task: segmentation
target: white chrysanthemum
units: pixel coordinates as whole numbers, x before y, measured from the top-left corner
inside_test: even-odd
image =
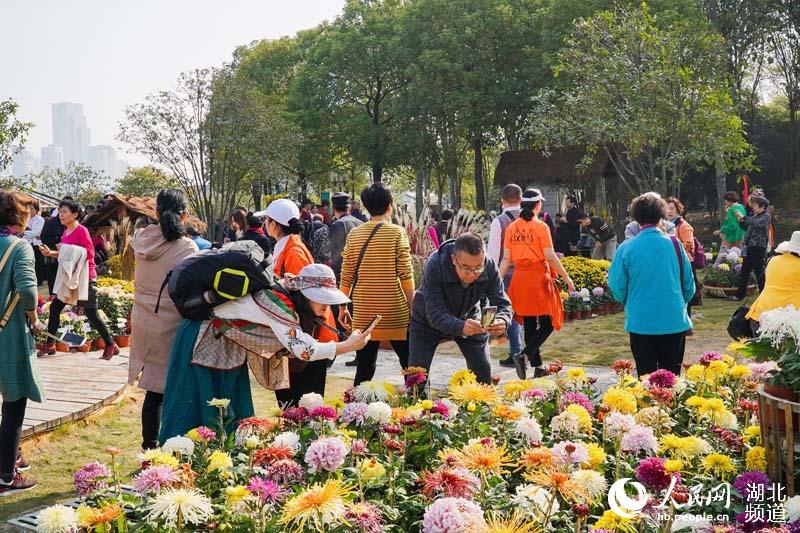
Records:
[[[551,419],[550,427],[553,433],[556,433],[568,436],[573,436],[578,434],[580,429],[578,416],[571,412],[567,412],[565,411]]]
[[[763,312],[760,317],[760,339],[768,339],[774,346],[778,347],[788,340],[794,340],[795,348],[800,353],[800,311],[793,304],[785,307]]]
[[[305,393],[300,399],[298,403],[299,407],[303,407],[310,410],[316,407],[324,405],[324,400],[323,396],[317,393]]]
[[[681,395],[685,392],[687,388],[687,384],[686,379],[682,376],[677,376],[675,382],[675,384],[672,389],[672,390],[676,397]]]
[[[162,451],[169,453],[178,453],[182,455],[190,456],[193,454],[195,445],[191,439],[181,436],[176,436],[166,440],[162,447]]]
[[[157,495],[152,503],[146,507],[148,522],[162,524],[171,529],[176,527],[179,515],[183,524],[201,525],[214,514],[211,500],[197,489],[169,488]]]
[[[542,377],[540,378],[536,378],[531,380],[532,389],[539,389],[544,391],[547,393],[553,393],[557,388],[556,382],[552,379]]]
[[[551,498],[550,492],[544,488],[531,484],[518,485],[512,500],[515,506],[521,508],[530,515],[540,519],[547,514],[551,516],[559,511],[560,507],[557,498]],[[552,499],[552,503],[549,514],[546,512],[548,503]]]
[[[726,409],[725,411],[717,414],[714,417],[715,424],[718,426],[726,429],[735,430],[739,428],[738,418],[730,411]]]
[[[621,413],[617,411],[613,411],[605,416],[604,420],[606,436],[610,438],[615,438],[623,434],[632,428],[637,425],[636,419],[633,415]]]
[[[290,448],[296,452],[300,450],[300,439],[299,434],[289,431],[278,434],[274,438],[272,444],[279,447],[281,446]]]
[[[39,513],[37,523],[37,532],[42,533],[71,533],[78,530],[78,517],[76,511],[69,507],[62,505],[55,505],[44,509]]]
[[[356,401],[367,403],[374,402],[384,402],[389,399],[390,394],[385,383],[378,381],[365,381],[356,386],[353,392]]]
[[[572,477],[577,483],[587,491],[591,499],[594,500],[606,493],[607,487],[607,482],[603,474],[595,470],[582,469],[573,472]]]
[[[458,413],[459,409],[457,404],[451,400],[447,398],[442,398],[444,399],[438,400],[446,406],[448,410],[448,414],[447,419],[451,419],[455,418]]]
[[[212,407],[221,408],[227,408],[230,403],[230,399],[223,399],[213,398],[212,400],[208,401],[208,405]]]
[[[787,499],[782,503],[786,512],[787,522],[791,523],[800,520],[800,496],[794,496]]]
[[[526,417],[520,419],[515,422],[515,431],[526,438],[528,442],[536,441],[541,442],[542,438],[542,432],[540,424],[533,418]]]
[[[380,423],[387,423],[390,419],[392,415],[392,411],[390,406],[384,402],[378,401],[368,404],[366,415],[371,420]]]

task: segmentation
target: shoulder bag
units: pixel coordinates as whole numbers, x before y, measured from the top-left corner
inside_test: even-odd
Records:
[[[4,329],[17,305],[19,301],[20,297],[18,292],[15,292],[7,306],[5,311],[0,319],[0,333]],[[3,271],[14,249],[22,240],[18,238],[12,241],[6,250],[0,262],[0,274]]]

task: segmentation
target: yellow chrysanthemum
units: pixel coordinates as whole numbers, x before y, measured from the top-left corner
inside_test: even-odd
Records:
[[[468,469],[489,474],[501,475],[504,468],[513,464],[505,446],[498,446],[493,443],[485,443],[476,439],[462,448],[460,452],[461,462]]]
[[[691,436],[683,437],[679,437],[671,434],[662,436],[660,440],[660,449],[665,453],[674,458],[690,460],[695,457],[702,455],[711,451],[710,445],[704,440],[698,437]]]
[[[682,461],[673,459],[667,459],[664,463],[664,468],[667,473],[676,473],[681,471],[684,466]]]
[[[417,407],[422,410],[424,411],[428,411],[433,408],[434,403],[430,400],[426,399],[419,402],[418,401]]]
[[[542,470],[550,470],[555,464],[556,459],[552,452],[549,448],[542,446],[543,447],[531,448],[523,452],[519,460],[519,468],[527,470],[529,472],[534,472]]]
[[[464,384],[471,383],[476,383],[477,381],[475,374],[471,371],[467,369],[462,369],[455,372],[451,377],[449,383],[451,387]]]
[[[564,410],[564,412],[568,412],[574,414],[578,419],[580,430],[586,432],[591,432],[592,426],[592,418],[589,412],[582,406],[578,404],[569,404]]]
[[[610,510],[606,510],[593,526],[591,530],[608,530],[617,533],[636,533],[637,529],[636,522],[632,519],[625,518]]]
[[[728,271],[730,271],[730,266],[726,263],[720,263],[718,266],[719,270],[727,272]]]
[[[195,442],[196,442],[200,441],[200,437],[197,428],[195,428],[187,432],[185,436]]]
[[[755,446],[746,452],[745,457],[746,470],[765,472],[767,467],[766,455],[765,448],[761,446]]]
[[[611,409],[618,411],[624,414],[631,414],[635,412],[637,407],[636,397],[631,393],[618,387],[609,387],[603,397],[602,403]]]
[[[692,382],[699,382],[705,380],[705,366],[698,364],[694,364],[689,367],[686,372],[686,379]]]
[[[449,390],[450,396],[453,400],[465,402],[492,403],[498,401],[498,395],[496,389],[490,385],[473,382],[469,382],[459,385],[452,385]]]
[[[492,513],[486,520],[486,524],[479,529],[477,533],[537,533],[542,531],[540,526],[518,511],[515,511],[510,517],[504,518],[499,514]]]
[[[718,479],[726,479],[730,473],[736,473],[736,468],[730,456],[714,452],[708,455],[703,460],[703,470],[707,473],[713,473]]]
[[[588,462],[583,465],[585,468],[589,468],[597,470],[606,460],[606,455],[602,447],[594,443],[590,443],[586,445],[588,453]]]
[[[705,404],[706,399],[700,396],[694,395],[685,400],[685,406],[692,408],[696,408],[700,406]]]
[[[342,409],[346,406],[345,405],[344,401],[340,398],[331,398],[327,400],[326,399],[325,404],[338,410]]]
[[[542,377],[538,378],[530,379],[532,388],[542,390],[548,393],[552,393],[556,390],[557,386],[554,380]]]
[[[726,363],[729,367],[732,367],[735,363],[735,362],[734,358],[727,354],[723,354],[722,361]]]
[[[362,460],[359,464],[359,471],[362,478],[365,482],[375,479],[380,479],[386,476],[386,470],[384,466],[374,458]]]
[[[235,486],[229,486],[225,488],[225,492],[226,500],[227,505],[234,505],[248,497],[250,494],[246,487],[239,485]]]
[[[716,383],[720,379],[728,374],[729,367],[724,361],[720,360],[715,360],[710,362],[706,368],[705,378],[708,383]]]
[[[735,364],[730,368],[729,373],[730,377],[737,379],[743,379],[748,377],[752,375],[752,372],[747,366],[739,364]]]
[[[561,299],[564,301],[566,301],[569,297],[569,293],[565,291],[561,291],[560,294]]]
[[[209,472],[220,470],[225,470],[233,466],[233,462],[229,454],[221,451],[215,451],[210,455],[207,470]]]
[[[566,371],[566,379],[572,381],[584,381],[587,377],[586,372],[581,368],[571,368]]]
[[[492,411],[493,415],[497,417],[505,420],[512,421],[519,420],[522,416],[522,412],[519,408],[505,404],[499,404],[494,407]]]
[[[391,383],[384,381],[380,383],[382,384],[381,385],[388,394],[391,398],[391,396],[395,396],[397,394],[397,390],[395,386]]]
[[[333,528],[344,520],[347,502],[353,495],[352,490],[340,480],[328,480],[323,484],[315,483],[287,501],[285,505],[279,523],[283,525],[292,525],[295,531],[305,530],[307,524],[312,526],[316,531],[323,531]]]
[[[452,448],[444,448],[438,452],[437,457],[440,462],[450,465],[462,465],[462,457],[458,449]]]
[[[179,460],[171,454],[162,451],[158,449],[145,450],[140,456],[142,460],[153,466],[163,465],[164,466],[177,467],[179,463]]]
[[[737,342],[732,342],[727,346],[727,351],[737,353],[741,350],[747,349],[747,345],[743,343]]]
[[[517,379],[515,380],[510,380],[503,385],[503,393],[505,398],[512,400],[516,400],[525,391],[533,388],[532,382],[526,379],[522,380]]]
[[[743,438],[748,442],[754,441],[759,442],[761,435],[760,426],[756,425],[752,425],[745,428],[743,432]]]

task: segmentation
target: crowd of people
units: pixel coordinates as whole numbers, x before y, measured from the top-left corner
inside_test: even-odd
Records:
[[[577,290],[561,258],[579,254],[611,261],[607,283],[615,299],[624,304],[631,351],[639,376],[662,368],[680,374],[688,335],[692,335],[692,306],[701,303],[697,269],[705,255],[679,199],[646,192],[633,200],[624,232],[604,218],[583,211],[575,197],[566,197],[564,214],[548,215],[541,190],[509,184],[501,192],[502,211],[491,222],[488,239],[468,232],[451,236],[453,212],[445,210],[427,233],[436,247],[425,263],[420,286],[416,286],[407,229],[393,223],[394,203],[390,190],[382,182],[367,186],[356,199],[340,192],[316,206],[310,201],[273,200],[262,212],[235,209],[228,218],[222,242],[213,243],[187,222],[188,202],[182,190],[164,189],[156,198],[157,219],[139,224],[131,243],[136,262],[129,383],[145,390],[141,419],[142,449],[151,449],[168,438],[216,420],[219,412],[207,402],[214,397],[229,398],[225,424],[254,415],[249,376],[273,391],[282,408],[298,407],[305,394],[324,394],[328,368],[337,355],[354,352],[355,386],[373,380],[382,342],[392,348],[398,360],[398,372],[417,366],[429,371],[440,343],[453,340],[479,383],[491,383],[491,339],[507,340],[508,356],[499,364],[515,368],[519,377],[548,375],[544,343],[564,325],[563,291]],[[32,333],[47,332],[49,341],[39,355],[52,354],[62,308],[68,304],[79,307],[107,344],[101,357],[109,359],[119,352],[96,310],[96,241],[82,223],[82,209],[69,197],[60,202],[56,216],[42,217],[37,202],[18,192],[0,190],[0,289],[5,305],[0,326],[0,340],[7,349],[0,356],[0,389],[3,399],[0,427],[0,495],[28,489],[36,483],[19,475],[28,466],[18,447],[27,401],[43,402],[45,395],[38,373]],[[760,312],[791,303],[800,307],[800,231],[777,247],[767,267],[772,238],[769,205],[763,194],[751,194],[745,208],[735,192],[725,195],[727,217],[719,232],[722,250],[742,249],[742,285],[734,299],[743,298],[752,271],[758,280],[760,295],[747,314],[747,328],[756,333]],[[203,319],[190,319],[164,291],[164,278],[187,258],[232,249],[263,254],[272,283],[267,288],[225,301]],[[46,281],[52,298],[47,326],[37,316],[38,288]]]

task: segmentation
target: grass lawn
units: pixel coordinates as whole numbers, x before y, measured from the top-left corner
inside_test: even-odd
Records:
[[[121,401],[84,420],[62,426],[50,433],[24,443],[22,447],[33,468],[27,473],[40,484],[33,490],[0,500],[0,532],[10,532],[18,530],[7,524],[7,520],[32,510],[75,498],[71,479],[74,472],[88,462],[97,461],[108,463],[110,458],[104,451],[106,447],[115,446],[121,449],[123,462],[122,473],[125,480],[140,467],[136,455],[140,453],[140,409],[144,396],[141,391],[130,390]],[[253,380],[252,387],[255,410],[258,414],[268,413],[271,409],[277,407],[273,393],[264,389]],[[330,376],[327,381],[326,397],[340,398],[345,388],[351,384],[351,380]]]

